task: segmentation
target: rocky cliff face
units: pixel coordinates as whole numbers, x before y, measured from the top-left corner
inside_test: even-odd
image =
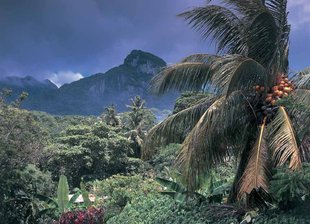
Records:
[[[166,66],[166,63],[158,57],[149,53],[138,50],[133,50],[125,59],[123,63],[119,66],[111,69],[105,73],[99,73],[69,84],[64,85],[58,89],[52,88],[48,90],[48,94],[44,94],[44,99],[37,94],[30,95],[29,100],[25,105],[26,108],[39,110],[54,114],[62,114],[97,115],[103,112],[104,108],[112,104],[116,105],[118,111],[123,111],[127,110],[126,106],[135,95],[139,95],[146,100],[148,107],[152,107],[160,109],[172,109],[177,94],[173,93],[163,97],[159,97],[152,95],[148,92],[149,83],[152,78],[162,67]]]

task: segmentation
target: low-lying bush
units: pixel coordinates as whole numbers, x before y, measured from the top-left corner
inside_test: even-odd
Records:
[[[67,212],[62,214],[58,222],[53,223],[55,224],[103,224],[104,212],[105,211],[101,208],[97,209],[98,208],[91,207],[86,210],[82,210],[70,211]]]

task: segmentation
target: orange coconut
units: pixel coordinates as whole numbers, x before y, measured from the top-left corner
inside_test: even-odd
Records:
[[[274,99],[272,97],[268,97],[264,100],[268,103],[269,103]]]

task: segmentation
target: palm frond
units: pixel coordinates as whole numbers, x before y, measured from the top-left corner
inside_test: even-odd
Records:
[[[276,59],[277,46],[278,30],[275,20],[272,14],[267,10],[263,10],[263,11],[256,13],[256,15],[249,25],[247,29],[247,42],[249,49],[248,53],[248,57],[252,58],[261,64],[269,68],[271,67],[271,63]]]
[[[264,5],[263,5],[261,0],[223,0],[223,2],[227,3],[229,6],[235,10],[244,17],[251,18],[258,13],[257,12],[265,9]]]
[[[284,100],[287,100],[290,105],[286,107],[294,126],[294,127],[298,128],[296,132],[299,139],[304,139],[305,134],[308,132],[310,124],[310,90],[306,89],[296,89],[290,96]]]
[[[227,143],[230,141],[226,140],[236,134],[236,129],[245,131],[245,127],[249,121],[250,115],[246,104],[236,104],[236,101],[246,100],[239,95],[241,94],[236,93],[227,98],[225,96],[220,98],[213,103],[204,114],[193,129],[189,134],[183,143],[181,151],[177,159],[177,165],[185,177],[189,191],[193,191],[201,186],[204,178],[204,174],[217,164],[224,161],[231,153],[232,148]]]
[[[206,97],[198,101],[194,106],[190,107],[170,116],[165,120],[153,127],[148,133],[142,148],[142,158],[147,159],[151,158],[156,152],[156,147],[162,145],[166,145],[170,143],[180,143],[184,141],[185,137],[196,124],[201,117],[209,107],[213,103],[215,99],[210,97]]]
[[[268,77],[267,72],[264,67],[254,60],[240,55],[228,55],[223,57],[213,56],[198,56],[196,55],[185,59],[185,62],[171,66],[165,69],[153,78],[151,83],[153,91],[160,94],[164,93],[171,89],[182,90],[199,90],[197,91],[206,90],[212,88],[220,95],[224,94],[229,95],[234,91],[239,90],[245,90],[243,91],[253,90],[253,86],[258,85],[265,85]],[[193,61],[195,58],[195,62],[186,62],[189,61]],[[199,58],[200,62],[196,62]]]
[[[240,90],[247,91],[253,91],[253,86],[258,85],[266,86],[268,76],[267,72],[264,67],[257,62],[252,59],[238,55],[225,55],[227,56],[214,60],[212,63],[212,69],[210,72],[210,84],[219,95],[224,95],[228,96],[234,91]]]
[[[279,72],[287,74],[288,72],[288,60],[289,42],[290,26],[288,23],[287,2],[287,0],[268,0],[266,4],[269,10],[273,16],[277,25],[279,31],[278,38],[278,52],[277,59],[279,67]]]
[[[310,161],[310,131],[308,128],[307,132],[306,132],[301,140],[300,146],[300,150],[302,157],[302,162],[309,163]]]
[[[264,67],[254,60],[249,58],[240,58],[240,64],[236,67],[234,71],[230,76],[230,77],[227,89],[227,96],[229,95],[233,92],[237,90],[251,91],[255,85],[255,84],[259,84],[265,86],[267,85],[267,73]]]
[[[192,62],[197,62],[209,64],[215,59],[218,58],[220,58],[220,56],[207,54],[194,54],[189,56],[188,56],[184,58],[181,62],[181,63]]]
[[[218,5],[208,5],[204,7],[198,7],[192,10],[183,13],[179,15],[185,18],[192,27],[202,34],[203,37],[206,38],[210,37],[217,42],[219,52],[224,50],[235,49],[235,53],[240,53],[240,54],[246,50],[246,45],[243,38],[243,24],[239,18],[229,9]]]
[[[188,185],[188,190],[193,191],[198,188],[202,181],[202,176],[211,166],[222,158],[219,153],[213,154],[210,145],[209,141],[211,140],[209,132],[210,128],[208,127],[212,117],[212,115],[218,111],[220,106],[225,102],[225,97],[221,97],[221,98],[215,101],[203,115],[200,119],[196,125],[186,138],[182,146],[181,152],[177,159],[177,165],[180,169],[183,174]]]
[[[269,126],[270,130],[270,144],[273,154],[273,160],[276,167],[283,165],[288,162],[289,164],[289,168],[293,170],[301,169],[301,155],[299,147],[297,141],[295,132],[291,121],[284,107],[280,106],[276,115],[272,121]]]
[[[168,91],[173,89],[183,91],[189,90],[190,91],[197,90],[199,91],[205,88],[210,81],[211,75],[211,65],[212,61],[220,57],[212,55],[208,55],[200,56],[194,55],[183,60],[183,62],[168,67],[163,70],[154,77],[151,82],[151,90],[155,93],[159,94],[163,94]],[[192,60],[195,58],[197,60]]]
[[[301,89],[310,89],[310,67],[301,71],[294,75],[293,79],[292,80],[296,88]]]
[[[250,155],[251,150],[253,146],[253,141],[254,143],[257,139],[257,134],[255,134],[259,131],[257,129],[257,125],[255,124],[248,123],[248,127],[244,128],[245,132],[244,136],[243,136],[238,140],[243,143],[242,148],[238,151],[240,151],[239,155],[235,157],[238,158],[238,168],[237,168],[232,187],[228,198],[228,202],[231,203],[236,203],[239,192],[241,180],[242,177],[244,172],[247,165],[247,161]]]
[[[303,125],[310,125],[310,90],[306,89],[296,89],[291,95],[288,99],[292,104],[290,107],[289,114],[293,117],[300,120],[305,124]],[[308,127],[310,126],[305,126],[305,128]]]
[[[249,122],[255,120],[255,113],[252,109],[252,106],[245,96],[242,91],[235,91],[225,98],[225,103],[223,103],[212,117],[212,122],[209,123],[210,127],[214,133],[218,133],[229,134],[226,130],[237,132],[235,125],[239,128],[238,124],[243,126],[248,125]]]
[[[296,89],[293,93],[292,95],[295,102],[304,104],[308,106],[309,104],[310,106],[310,89]]]
[[[240,183],[240,187],[238,197],[241,198],[246,194],[250,194],[253,190],[257,190],[261,187],[264,191],[268,192],[268,182],[270,174],[269,171],[269,162],[268,147],[266,139],[266,128],[265,121],[260,127],[259,134],[255,144],[250,153],[248,161],[244,172],[241,178]]]

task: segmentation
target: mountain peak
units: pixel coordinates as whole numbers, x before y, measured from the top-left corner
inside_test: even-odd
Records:
[[[15,76],[7,76],[0,79],[0,85],[1,87],[6,86],[10,87],[11,86],[15,86],[24,88],[29,87],[37,87],[48,88],[57,89],[57,87],[48,80],[46,80],[40,81],[33,77],[28,75],[28,76],[23,77]]]
[[[150,53],[139,50],[132,50],[130,54],[126,57],[124,61],[124,65],[125,65],[136,68],[142,72],[145,73],[154,73],[154,69],[157,69],[166,66],[166,65],[165,61],[158,57]]]

